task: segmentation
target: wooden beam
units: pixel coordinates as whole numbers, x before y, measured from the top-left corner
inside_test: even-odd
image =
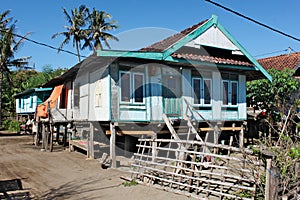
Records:
[[[116,134],[120,136],[123,135],[153,135],[153,131],[134,131],[123,130],[119,131],[116,131]],[[111,135],[111,130],[107,130],[106,133],[106,135]]]
[[[163,118],[169,130],[173,137],[176,141],[180,141],[180,139],[173,127],[170,120],[169,119],[166,114],[163,114]]]
[[[244,128],[240,127],[220,127],[219,129],[222,131],[240,131]],[[207,131],[214,131],[215,129],[209,127],[205,127],[203,128],[199,128],[199,131],[204,131],[202,132]]]

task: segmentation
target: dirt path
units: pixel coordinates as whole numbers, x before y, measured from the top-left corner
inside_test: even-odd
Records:
[[[130,174],[122,171],[109,169],[107,170],[101,169],[99,163],[95,160],[87,160],[85,155],[80,153],[74,152],[71,153],[60,148],[55,147],[54,152],[43,152],[32,144],[32,136],[4,136],[0,134],[0,181],[16,179],[21,179],[23,189],[29,190],[30,194],[30,199],[83,199],[88,200],[101,199],[110,200],[119,199],[123,200],[132,199],[147,199],[151,200],[158,199],[170,199],[174,200],[189,199],[187,197],[159,190],[141,185],[125,187],[121,184],[125,181],[120,179],[121,175],[130,177]]]

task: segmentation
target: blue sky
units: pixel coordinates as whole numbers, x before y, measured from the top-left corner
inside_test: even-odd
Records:
[[[288,53],[284,50],[290,47],[296,51],[300,51],[300,42],[286,37],[239,17],[203,0],[189,0],[185,1],[175,0],[153,0],[149,1],[137,0],[25,0],[1,0],[1,13],[6,10],[11,10],[10,16],[17,20],[17,33],[23,35],[28,32],[31,32],[30,39],[56,47],[58,47],[62,41],[64,37],[50,38],[54,33],[65,31],[63,25],[68,25],[65,19],[62,11],[62,7],[66,8],[70,14],[70,10],[83,4],[92,9],[94,7],[99,10],[105,11],[111,14],[114,20],[118,21],[119,28],[111,33],[119,37],[121,42],[111,44],[114,49],[136,49],[150,44],[176,32],[180,31],[205,19],[209,18],[214,14],[219,17],[219,21],[239,42],[252,56],[263,55],[256,58]],[[279,0],[266,1],[256,0],[213,0],[216,2],[230,8],[256,20],[282,31],[295,37],[300,38],[299,22],[300,16],[299,8],[300,4],[299,0],[291,0],[287,1]],[[30,64],[35,66],[37,70],[41,70],[43,66],[48,65],[55,67],[69,68],[77,63],[77,57],[63,52],[59,53],[55,50],[28,42],[25,42],[16,55],[16,57],[31,56]],[[75,52],[71,42],[63,49]],[[90,51],[83,51],[82,55],[89,55]],[[267,54],[272,52],[278,52],[275,54]]]

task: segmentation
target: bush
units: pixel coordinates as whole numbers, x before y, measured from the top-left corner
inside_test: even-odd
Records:
[[[22,124],[18,121],[10,120],[5,120],[2,124],[2,128],[9,131],[10,132],[20,132],[20,124]]]
[[[8,130],[11,120],[6,120],[2,122],[2,127],[4,130]]]

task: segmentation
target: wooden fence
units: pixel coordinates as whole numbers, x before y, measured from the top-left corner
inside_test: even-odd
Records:
[[[140,182],[147,183],[162,189],[185,194],[193,197],[200,198],[214,197],[219,198],[252,199],[255,195],[256,187],[254,183],[260,180],[260,176],[259,172],[265,170],[260,162],[251,156],[252,151],[244,148],[237,148],[232,146],[232,136],[228,145],[217,144],[194,140],[154,139],[139,139],[138,151],[135,155],[132,172],[133,178]]]

